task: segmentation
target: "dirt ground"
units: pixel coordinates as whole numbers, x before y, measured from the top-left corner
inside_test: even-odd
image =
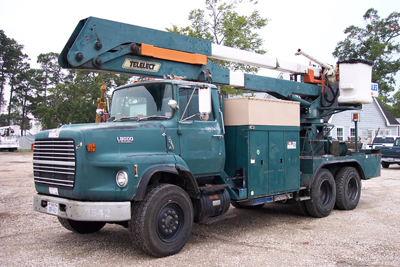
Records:
[[[299,216],[290,204],[271,204],[258,211],[240,210],[231,207],[228,212],[236,217],[210,225],[195,224],[189,241],[179,254],[159,259],[150,257],[133,249],[127,229],[116,225],[107,225],[98,233],[86,235],[75,234],[63,228],[55,217],[32,211],[32,203],[35,192],[32,170],[32,152],[1,152],[0,160],[0,266],[253,266],[400,266],[400,170],[400,166],[394,164],[388,169],[383,169],[381,177],[362,181],[362,194],[358,207],[352,211],[344,211],[334,210],[329,217],[320,219]]]

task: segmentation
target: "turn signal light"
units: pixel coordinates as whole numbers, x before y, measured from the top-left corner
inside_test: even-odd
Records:
[[[35,150],[34,149],[34,143],[32,143],[31,146],[31,151]]]
[[[91,143],[87,144],[86,148],[88,152],[95,152],[96,150],[96,144],[94,143]]]

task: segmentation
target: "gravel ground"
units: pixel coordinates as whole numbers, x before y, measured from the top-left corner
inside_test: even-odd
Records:
[[[237,217],[210,225],[195,224],[189,241],[179,254],[159,259],[150,257],[133,249],[127,229],[116,225],[107,225],[98,233],[86,235],[79,235],[68,231],[59,224],[57,218],[33,211],[32,202],[35,192],[32,171],[32,152],[2,152],[0,156],[0,266],[253,266],[400,266],[400,200],[396,197],[400,196],[400,166],[394,164],[388,169],[383,169],[381,177],[362,182],[362,195],[358,207],[352,211],[344,211],[334,210],[329,217],[320,219],[299,216],[290,204],[271,204],[258,211],[239,210],[231,207],[228,213]]]

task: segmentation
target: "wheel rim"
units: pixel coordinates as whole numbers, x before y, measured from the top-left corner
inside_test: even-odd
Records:
[[[346,195],[349,200],[354,200],[357,196],[358,193],[358,189],[357,182],[355,178],[351,177],[348,182]]]
[[[331,191],[331,187],[328,181],[324,181],[321,185],[320,192],[320,200],[323,206],[326,206],[329,202],[330,204],[331,199],[331,195],[332,195]]]
[[[182,207],[177,203],[168,203],[161,209],[158,215],[158,227],[157,229],[159,237],[165,242],[170,242],[174,241],[179,234],[184,224],[184,213]]]

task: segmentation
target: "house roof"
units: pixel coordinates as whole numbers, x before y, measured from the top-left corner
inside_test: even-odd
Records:
[[[387,122],[388,125],[393,126],[400,125],[400,124],[389,112],[376,98],[373,98],[377,105],[380,109]]]

